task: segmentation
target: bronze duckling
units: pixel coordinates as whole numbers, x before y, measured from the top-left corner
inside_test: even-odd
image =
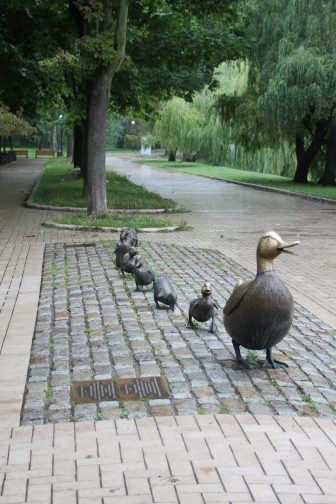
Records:
[[[140,260],[137,264],[134,273],[134,277],[136,285],[136,291],[140,290],[139,289],[139,286],[146,286],[152,284],[154,280],[154,275],[152,271],[146,266],[144,266],[142,260]]]
[[[115,264],[117,268],[120,268],[124,259],[124,256],[128,253],[129,253],[130,249],[132,246],[131,241],[127,238],[129,237],[126,237],[116,243],[116,246],[114,251],[115,255]]]
[[[159,302],[170,307],[173,312],[177,303],[177,296],[171,283],[169,279],[166,275],[160,275],[155,277],[153,285],[154,285],[154,299],[156,306],[156,308],[160,308]]]
[[[123,277],[125,272],[133,274],[135,271],[137,265],[141,260],[141,259],[136,248],[132,246],[126,254],[125,254],[121,263],[121,270]]]
[[[120,241],[127,240],[131,243],[132,246],[137,247],[138,245],[138,239],[137,232],[135,228],[123,228],[120,233]]]
[[[194,327],[192,320],[192,318],[199,322],[205,322],[211,319],[211,323],[209,331],[211,333],[215,333],[217,329],[214,319],[214,309],[218,307],[211,297],[212,291],[210,283],[206,282],[202,287],[201,291],[202,297],[197,298],[191,301],[189,308],[189,318],[188,322],[187,327]]]
[[[266,349],[266,360],[274,369],[278,365],[288,367],[286,363],[272,359],[272,347],[281,341],[287,334],[292,323],[294,307],[293,297],[288,289],[275,272],[273,263],[274,259],[282,253],[293,253],[286,249],[298,245],[298,241],[287,243],[275,232],[271,231],[262,235],[257,245],[257,273],[255,279],[236,285],[223,310],[225,327],[232,340],[237,360],[241,364],[249,368],[248,362],[241,356],[240,346],[253,350]]]

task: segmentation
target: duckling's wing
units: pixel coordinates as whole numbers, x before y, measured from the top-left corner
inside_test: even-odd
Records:
[[[232,312],[240,303],[247,292],[251,283],[249,280],[248,282],[244,282],[236,285],[231,295],[227,301],[223,311],[225,315],[226,315]]]
[[[190,302],[189,309],[189,313],[191,313],[192,314],[194,310],[198,303],[199,299],[200,298],[197,298],[195,299]]]

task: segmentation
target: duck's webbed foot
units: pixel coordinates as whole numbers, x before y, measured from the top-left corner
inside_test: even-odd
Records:
[[[195,326],[193,322],[192,323],[192,319],[190,315],[189,314],[189,319],[186,327],[189,328],[194,328]]]
[[[212,317],[211,326],[210,324],[209,332],[212,333],[216,334],[217,332],[217,326],[215,322],[214,317]]]
[[[240,351],[240,346],[236,341],[232,340],[232,343],[235,351],[237,362],[242,365],[250,369],[251,367],[248,362],[248,361],[243,358]]]
[[[266,351],[266,362],[268,362],[271,366],[274,370],[275,369],[278,367],[284,367],[288,368],[289,366],[284,362],[274,359],[273,360],[272,353],[272,348],[267,348]]]

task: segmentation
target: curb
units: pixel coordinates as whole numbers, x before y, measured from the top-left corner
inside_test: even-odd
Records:
[[[336,205],[336,199],[327,198],[301,193],[290,191],[283,189],[274,188],[269,186],[265,186],[257,184],[232,180],[232,179],[221,178],[212,176],[186,172],[178,170],[179,169],[169,168],[169,172],[170,171],[178,173],[182,173],[186,175],[197,176],[205,178],[219,181],[243,186],[253,188],[257,190],[261,190],[266,192],[270,192],[282,194],[293,197],[298,197],[304,199],[322,203],[332,204]],[[167,170],[166,168],[142,163],[146,166],[161,170]]]
[[[92,227],[76,225],[66,224],[61,224],[55,223],[48,221],[50,222],[45,222],[40,225],[51,228],[71,230],[78,231],[91,231],[114,232],[119,232],[124,228],[120,227],[112,227],[98,226]],[[178,226],[167,226],[165,227],[141,228],[137,228],[137,232],[155,233],[164,232],[170,232],[179,231]]]
[[[24,205],[28,208],[40,210],[55,211],[59,211],[77,213],[87,213],[87,207],[69,207],[57,206],[45,205],[29,202],[30,197]],[[143,213],[150,214],[157,214],[170,213],[163,209],[124,209],[108,209],[107,213],[110,214],[124,213],[131,214]]]

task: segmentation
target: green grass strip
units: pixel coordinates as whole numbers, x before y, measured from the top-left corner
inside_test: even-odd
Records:
[[[45,167],[37,188],[34,195],[34,203],[58,206],[64,206],[82,208],[86,206],[85,200],[82,196],[82,180],[73,178],[70,173],[71,169],[71,165],[69,161],[60,159],[54,159],[49,161]],[[108,208],[135,209],[172,209],[176,206],[173,201],[163,198],[157,194],[146,190],[146,189],[129,181],[127,177],[121,176],[111,171],[106,172],[107,186],[107,194]]]
[[[322,186],[318,184],[296,184],[289,178],[271,174],[267,174],[258,172],[241,170],[220,166],[214,166],[200,163],[170,162],[163,160],[144,160],[136,160],[137,163],[144,164],[160,168],[171,170],[176,170],[185,173],[196,175],[242,182],[254,184],[298,193],[312,196],[332,199],[336,199],[336,187],[326,186]]]
[[[132,227],[137,229],[142,228],[168,227],[176,225],[170,219],[151,216],[152,215],[140,214],[121,214],[101,216],[92,219],[84,214],[75,214],[73,215],[66,215],[55,217],[52,222],[63,224],[67,224],[88,227]],[[181,223],[183,228],[184,223]]]

